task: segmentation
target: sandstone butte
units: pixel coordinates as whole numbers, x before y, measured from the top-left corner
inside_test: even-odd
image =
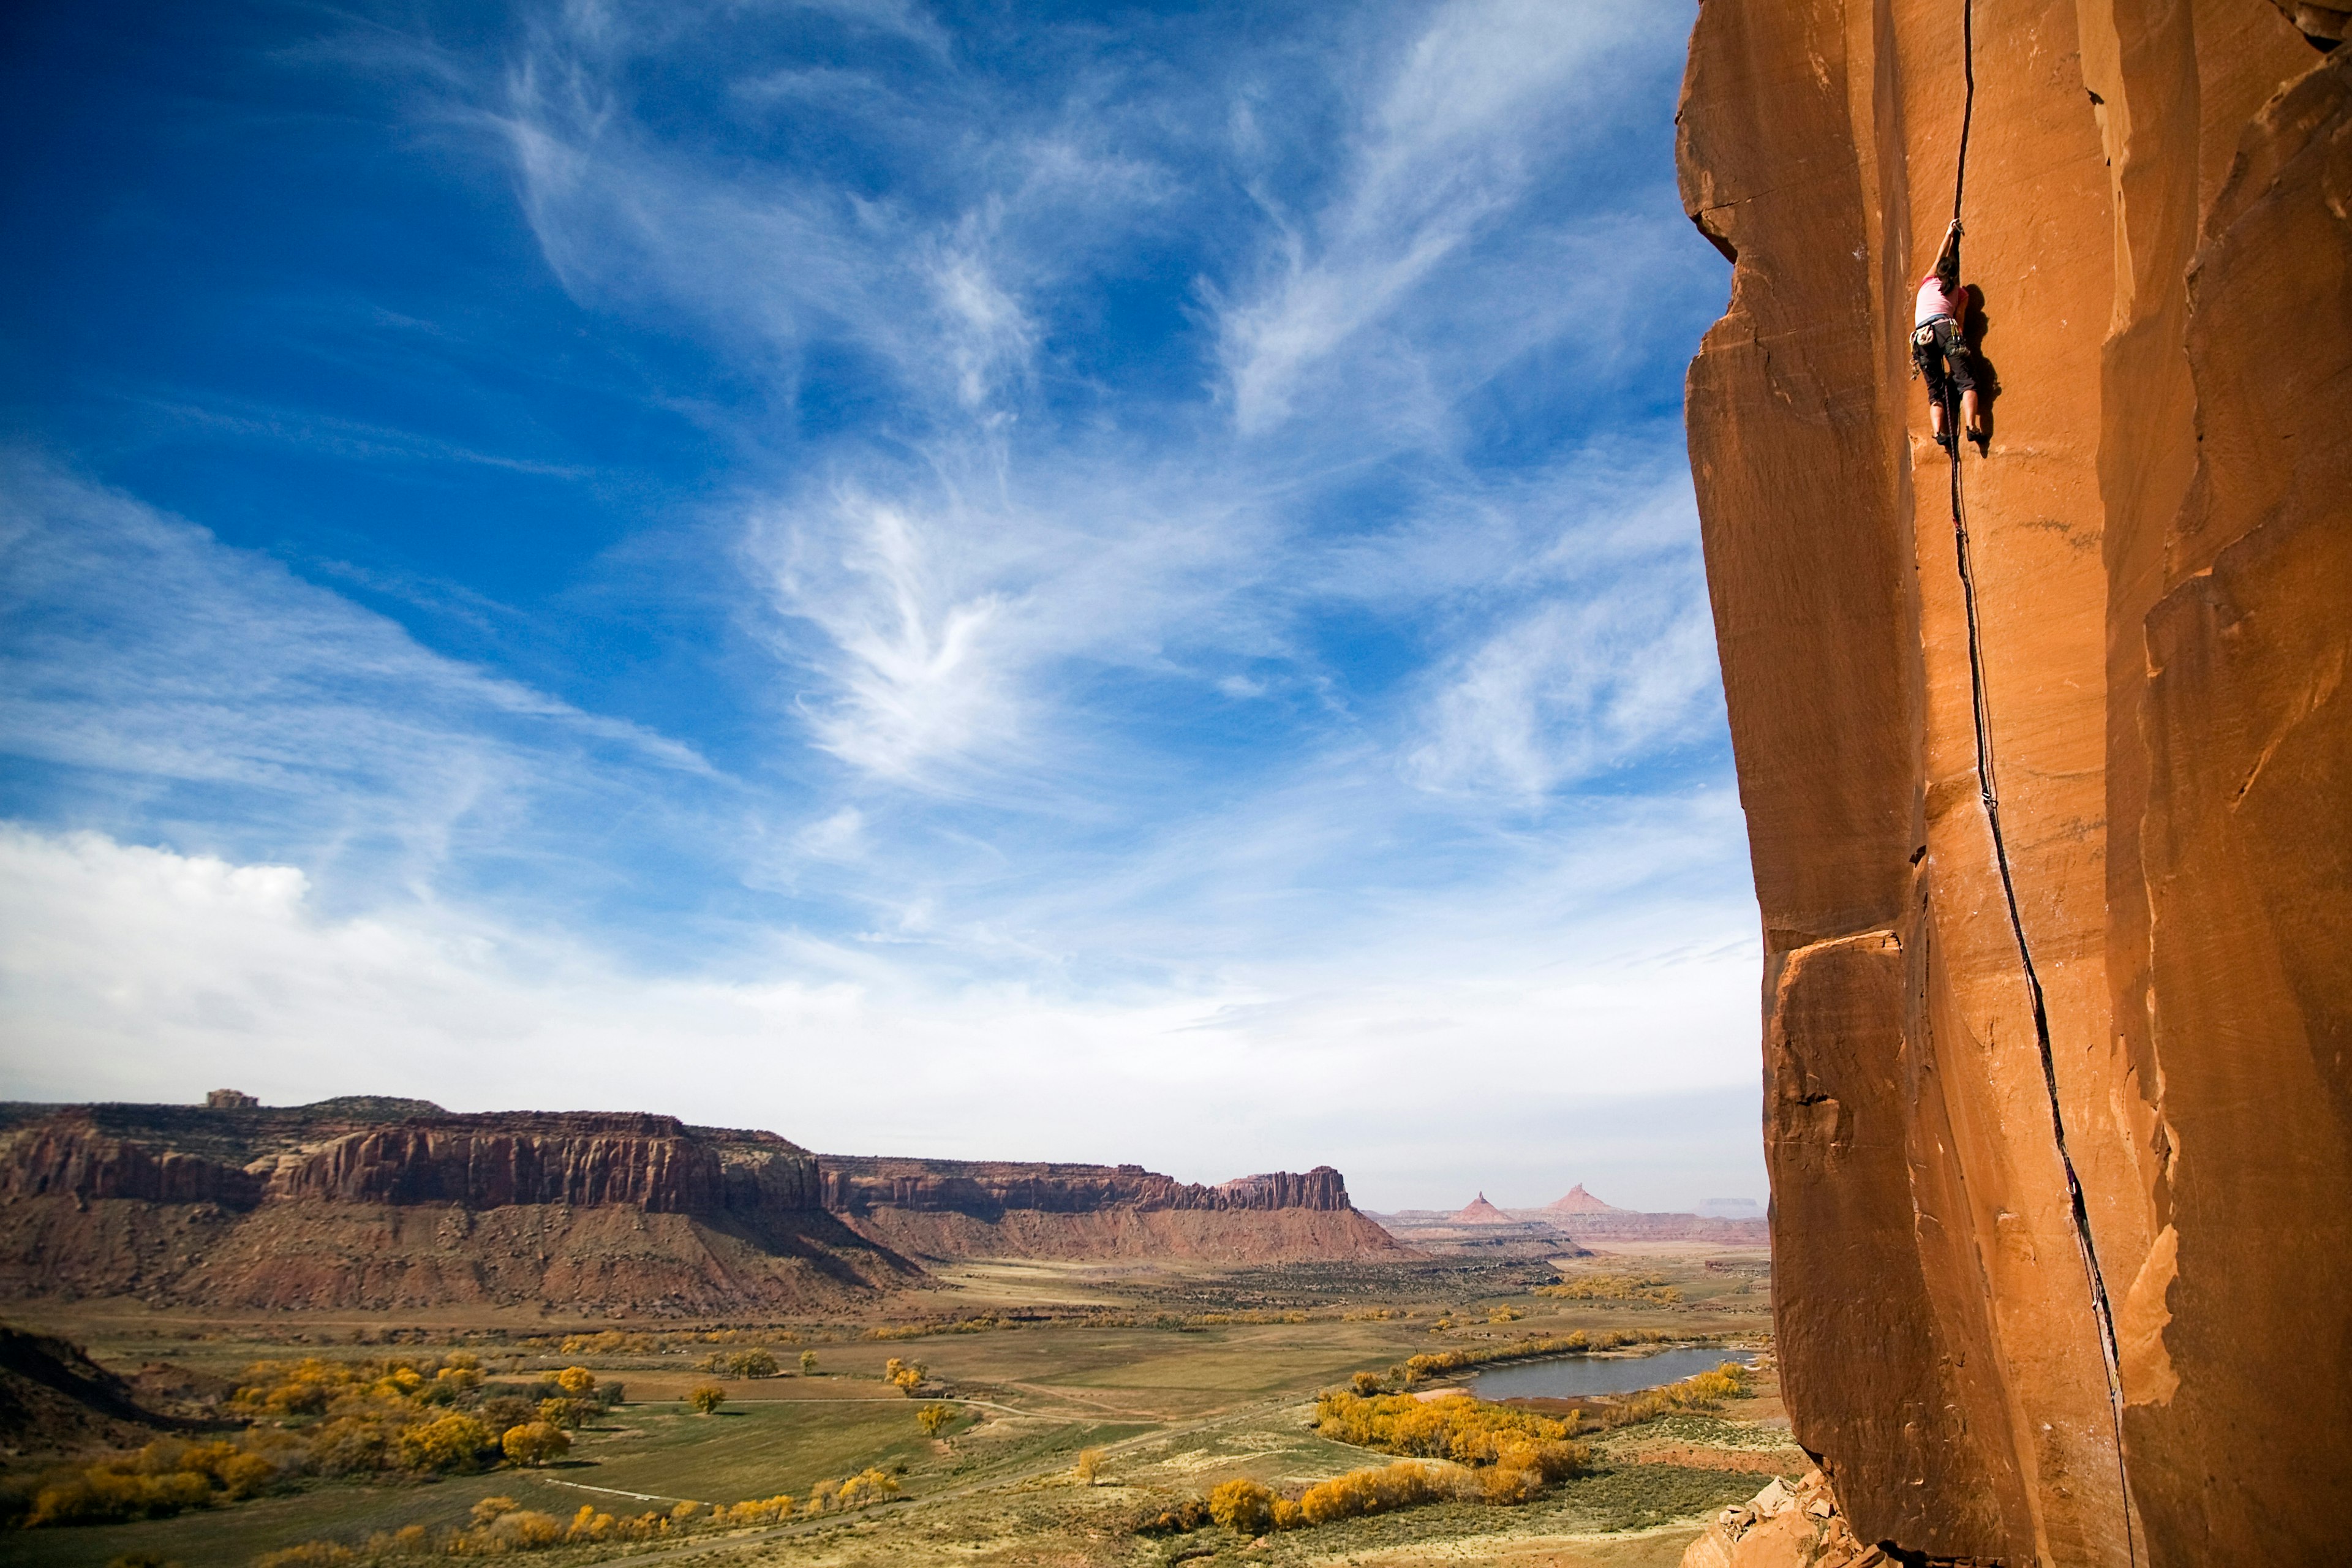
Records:
[[[1353,1207],[1337,1170],[1258,1175],[1213,1186],[1182,1184],[1137,1167],[862,1159],[816,1155],[771,1132],[688,1126],[668,1116],[615,1113],[450,1114],[427,1102],[355,1096],[298,1108],[266,1108],[219,1095],[214,1107],[0,1105],[0,1299],[124,1299],[205,1310],[341,1309],[372,1311],[490,1307],[592,1315],[699,1315],[821,1310],[923,1279],[920,1259],[994,1257],[1201,1258],[1250,1263],[1397,1254],[1397,1243]]]
[[[1566,1215],[1623,1214],[1630,1212],[1608,1204],[1591,1194],[1580,1182],[1567,1194],[1545,1206],[1545,1212]]]
[[[1855,1539],[1931,1559],[2066,1565],[2340,1563],[2352,1483],[2352,59],[2342,9],[2242,0],[1975,0],[1963,277],[1982,289],[1983,356],[1998,372],[1989,457],[1964,462],[1992,778],[1980,780],[1968,627],[1942,454],[1906,357],[1913,293],[1950,216],[1967,86],[1963,0],[1702,0],[1677,120],[1685,209],[1735,264],[1731,300],[1689,370],[1686,417],[1722,668],[1766,939],[1764,1054],[1780,1363],[1797,1438],[1818,1457]],[[1979,784],[1997,789],[2020,942]],[[2027,979],[2027,955],[2045,995],[2048,1073]]]
[[[1490,1203],[1481,1191],[1472,1203],[1446,1216],[1446,1223],[1455,1225],[1503,1226],[1515,1224],[1513,1217]]]

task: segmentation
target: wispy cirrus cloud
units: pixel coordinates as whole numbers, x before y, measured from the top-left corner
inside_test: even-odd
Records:
[[[1544,249],[1580,224],[1524,210],[1558,163],[1593,140],[1593,121],[1606,121],[1623,53],[1643,40],[1640,21],[1622,8],[1559,6],[1522,0],[1467,0],[1434,8],[1403,47],[1384,53],[1368,89],[1370,100],[1348,134],[1349,155],[1332,189],[1307,213],[1285,216],[1262,283],[1232,300],[1219,316],[1220,348],[1238,427],[1250,435],[1279,428],[1308,389],[1360,405],[1369,390],[1360,372],[1386,364],[1407,384],[1432,320],[1407,308],[1442,279],[1483,293],[1496,281],[1489,256],[1473,274],[1463,255],[1483,239]]]
[[[0,750],[38,772],[17,778],[13,794],[49,796],[50,809],[107,826],[141,822],[236,853],[268,845],[315,862],[363,858],[399,885],[428,886],[449,872],[453,856],[545,857],[545,799],[610,792],[625,777],[681,780],[698,795],[725,780],[694,748],[631,721],[585,710],[519,681],[427,651],[394,624],[254,552],[225,548],[205,531],[20,451],[0,456],[0,600],[9,628],[0,646]]]

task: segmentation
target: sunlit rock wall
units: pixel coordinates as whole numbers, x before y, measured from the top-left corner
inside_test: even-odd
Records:
[[[2332,1562],[2352,1490],[2352,48],[2322,54],[2326,16],[2252,0],[1976,0],[1964,277],[1982,290],[1984,359],[1997,376],[1990,457],[1964,464],[1996,784],[2025,942],[2047,994],[2053,1104],[1979,788],[1966,618],[1946,480],[1906,346],[1913,294],[1950,216],[1964,98],[1963,0],[1702,0],[1680,113],[1683,189],[1693,218],[1736,262],[1732,298],[1689,373],[1689,433],[1728,707],[1766,933],[1764,1064],[1783,1369],[1798,1438],[1822,1458],[1858,1535],[1915,1552],[2025,1564]],[[2060,1130],[2083,1191],[2091,1258],[2077,1239]],[[2091,1259],[2112,1303],[2116,1367],[2104,1354]]]

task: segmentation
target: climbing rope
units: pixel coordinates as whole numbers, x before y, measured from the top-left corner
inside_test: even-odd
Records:
[[[2001,822],[1970,542],[1965,517],[1961,456],[1965,444],[1958,394],[1948,377],[1944,384],[1945,428],[1948,436],[1950,500],[1959,579],[1965,605],[1979,794],[1990,831],[2008,916],[2028,993],[2056,1149],[2064,1175],[2074,1231],[2089,1284],[2108,1391],[2128,1563],[2137,1564],[2123,1428],[2124,1402],[2112,1309],[2095,1249],[2084,1194],[2068,1146],[2043,991],[2022,921]],[[1960,224],[1974,97],[1972,0],[1962,0],[1965,98],[1956,170],[1953,224]]]

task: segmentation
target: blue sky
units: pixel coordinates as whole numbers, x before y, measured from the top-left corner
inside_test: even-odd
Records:
[[[27,1099],[184,1099],[231,1083],[278,1103],[357,1090],[424,1095],[456,1108],[623,1106],[754,1126],[837,1152],[1137,1161],[1195,1180],[1331,1162],[1369,1206],[1546,1201],[1575,1182],[1645,1206],[1764,1193],[1756,1131],[1757,941],[1678,418],[1682,367],[1727,292],[1726,267],[1679,213],[1670,149],[1688,5],[947,5],[872,3],[583,4],[32,7],[5,22],[0,451],[0,1092]]]

